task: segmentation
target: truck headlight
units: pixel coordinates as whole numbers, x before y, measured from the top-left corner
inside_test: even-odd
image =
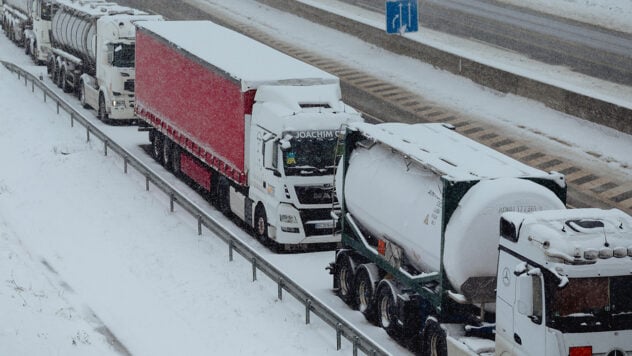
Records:
[[[112,107],[117,108],[121,107],[125,107],[125,101],[123,100],[112,100]]]
[[[284,223],[297,224],[298,222],[295,216],[293,215],[280,214],[280,222]]]

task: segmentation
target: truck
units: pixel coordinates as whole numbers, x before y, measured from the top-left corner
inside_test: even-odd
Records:
[[[49,37],[51,18],[55,10],[54,0],[6,0],[2,10],[3,17],[2,26],[7,36],[12,40],[25,49],[25,54],[30,55],[35,63],[39,65],[45,63],[48,56],[48,51],[50,48],[50,41]]]
[[[66,92],[72,92],[76,94],[84,107],[95,109],[99,119],[107,123],[129,121],[134,120],[135,88],[135,23],[139,21],[161,21],[162,17],[131,8],[99,0],[55,0],[56,9],[51,20],[51,47],[47,62],[48,73],[54,83]]]
[[[393,123],[374,125],[359,123],[349,125],[340,151],[342,155],[336,174],[335,188],[340,203],[341,245],[328,269],[333,276],[333,288],[339,297],[393,337],[406,343],[412,350],[424,355],[621,355],[632,353],[632,218],[618,210],[586,209],[565,209],[566,185],[563,175],[553,172],[547,173],[523,164],[456,133],[450,125]]]
[[[331,208],[336,205],[332,182],[335,165],[338,132],[348,123],[362,121],[361,115],[342,101],[339,78],[240,34],[208,21],[139,22],[136,33],[137,89],[136,114],[148,127],[153,157],[168,169],[195,183],[221,212],[242,220],[261,242],[275,250],[284,250],[333,247],[340,240],[331,216]]]

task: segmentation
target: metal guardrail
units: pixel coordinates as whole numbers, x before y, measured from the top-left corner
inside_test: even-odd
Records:
[[[111,151],[119,155],[124,161],[124,172],[127,173],[129,165],[146,178],[146,190],[149,190],[150,182],[166,194],[170,199],[170,209],[173,213],[175,203],[197,219],[198,227],[198,235],[202,235],[202,227],[206,227],[211,232],[223,240],[229,246],[229,261],[233,260],[234,251],[252,263],[252,277],[254,282],[257,278],[257,270],[261,271],[278,284],[278,299],[282,300],[284,290],[295,298],[305,306],[305,322],[309,325],[311,312],[336,330],[337,350],[341,349],[341,338],[344,337],[352,343],[354,356],[361,350],[368,355],[389,355],[389,353],[339,315],[333,310],[308,292],[279,269],[275,267],[261,255],[228,230],[220,223],[208,215],[197,205],[179,192],[124,148],[113,141],[102,131],[88,120],[64,99],[60,97],[47,86],[41,79],[10,62],[0,61],[7,69],[17,74],[19,80],[23,79],[26,87],[30,80],[32,93],[37,86],[43,93],[45,103],[48,97],[52,99],[57,103],[57,114],[62,109],[70,115],[71,127],[77,122],[86,128],[86,138],[88,142],[93,136],[103,142],[105,156]]]

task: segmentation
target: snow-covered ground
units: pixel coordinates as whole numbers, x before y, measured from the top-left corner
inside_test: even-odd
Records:
[[[70,128],[66,117],[56,115],[50,100],[47,104],[0,66],[0,232],[0,355],[77,355],[268,354],[291,355],[350,354],[351,346],[345,342],[342,353],[335,351],[335,332],[313,316],[311,325],[304,326],[303,306],[288,297],[277,301],[275,285],[262,276],[255,284],[250,281],[250,265],[238,257],[229,264],[225,244],[207,235],[197,237],[197,227],[190,217],[169,211],[168,201],[161,193],[144,191],[144,179],[132,173],[124,175],[121,160],[103,156],[99,142],[86,143],[84,130]],[[471,115],[501,122],[517,130],[520,125],[572,143],[572,153],[587,161],[597,159],[584,153],[592,150],[612,159],[610,165],[630,175],[632,137],[549,110],[531,101],[488,91],[472,83],[404,57],[394,55],[356,39],[270,9],[250,0],[229,2],[208,0],[217,11],[224,11],[231,16],[243,16],[269,32],[312,50],[319,48],[324,53],[422,93]],[[330,293],[330,278],[323,269],[333,256],[327,252],[307,255],[269,255],[270,259],[304,282],[305,286],[397,353],[404,353],[379,329],[368,326],[359,313],[349,310]],[[124,140],[141,155],[138,144],[147,142],[145,135],[123,127],[109,127],[108,131]],[[0,35],[0,59],[31,65],[21,51]],[[233,225],[234,232],[248,240],[248,235]],[[557,145],[545,137],[542,144]],[[251,243],[265,252],[252,238]]]
[[[613,30],[623,32],[632,33],[632,1],[628,0],[498,0],[498,1],[511,4],[516,6],[529,8],[533,10],[571,19],[577,21],[592,24]]]

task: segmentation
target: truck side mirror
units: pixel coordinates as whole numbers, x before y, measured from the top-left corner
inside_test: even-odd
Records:
[[[517,278],[517,303],[518,311],[521,315],[530,316],[533,314],[533,279],[534,277],[527,274],[523,274]]]

